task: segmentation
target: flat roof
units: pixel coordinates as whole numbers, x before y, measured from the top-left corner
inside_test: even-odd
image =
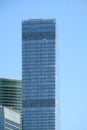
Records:
[[[54,18],[50,19],[52,18],[48,19],[44,19],[43,18],[39,19],[34,19],[22,20],[22,23],[35,23],[35,22],[39,23],[42,22],[40,23],[44,22],[51,23],[49,22],[54,23],[55,23],[56,19]]]
[[[23,80],[12,78],[0,78],[0,80],[12,81],[21,81]]]

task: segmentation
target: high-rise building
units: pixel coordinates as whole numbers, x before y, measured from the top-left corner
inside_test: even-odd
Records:
[[[22,116],[23,122],[22,120],[23,126],[23,130],[55,130],[55,19],[32,19],[28,20],[24,20],[22,23],[22,110],[23,118]]]
[[[0,78],[0,104],[1,106],[5,106],[10,107],[14,109],[21,110],[22,106],[22,84],[21,80],[14,79]]]

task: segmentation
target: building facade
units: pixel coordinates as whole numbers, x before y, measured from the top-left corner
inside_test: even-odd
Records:
[[[23,130],[55,130],[55,43],[55,19],[33,19],[29,20],[26,20],[22,22],[22,115],[23,115],[22,119]]]
[[[15,110],[8,107],[2,107],[4,106],[1,107],[0,105],[0,130],[20,130],[21,126],[21,115],[20,111]]]
[[[4,114],[5,126],[5,130],[21,130],[21,115],[20,111],[19,111],[5,107],[4,108]]]
[[[4,114],[4,110],[2,106],[0,106],[0,130],[5,130],[5,123]]]
[[[22,106],[22,81],[21,80],[13,79],[4,78],[0,78],[0,106],[5,107],[7,108],[4,110],[8,110],[8,109],[15,114],[16,113],[12,111],[17,111],[16,114],[17,112],[21,115]],[[16,115],[11,115],[14,117],[14,121],[16,119]],[[20,130],[22,129],[22,123],[21,121]],[[2,118],[2,116],[0,116],[0,121]],[[4,115],[5,113],[7,111],[4,111]],[[3,110],[4,109],[0,110],[3,111]],[[21,117],[20,115],[20,119]]]
[[[22,84],[21,80],[11,79],[4,78],[0,78],[0,104],[1,106],[5,106],[10,107],[14,109],[21,110],[22,108]]]

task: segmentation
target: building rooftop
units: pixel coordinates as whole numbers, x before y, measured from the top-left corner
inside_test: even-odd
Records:
[[[34,19],[22,20],[22,23],[26,23],[24,24],[31,23],[29,24],[36,23],[45,23],[43,22],[51,23],[55,23],[56,19],[52,18],[53,19]]]
[[[0,80],[7,81],[23,81],[19,79],[18,79],[6,78],[0,78]]]

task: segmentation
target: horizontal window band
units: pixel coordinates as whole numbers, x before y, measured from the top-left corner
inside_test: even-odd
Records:
[[[32,99],[28,100],[23,100],[23,108],[27,108],[36,107],[54,107],[55,105],[55,99]]]
[[[31,33],[22,33],[22,40],[26,40],[24,41],[29,40],[37,40],[50,39],[55,39],[55,32],[35,32]]]

